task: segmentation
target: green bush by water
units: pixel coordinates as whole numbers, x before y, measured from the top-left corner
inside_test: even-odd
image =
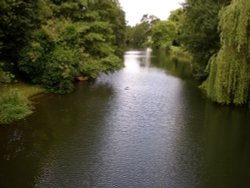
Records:
[[[12,82],[14,78],[14,75],[7,71],[3,70],[4,64],[3,62],[0,62],[0,85],[7,84],[8,84]]]
[[[10,90],[9,92],[4,94],[1,96],[0,97],[0,124],[8,124],[14,122],[14,121],[22,119],[32,113],[32,108],[33,108],[31,104],[28,100],[28,99],[21,95],[19,91],[15,89],[14,90]]]
[[[96,77],[99,73],[113,71],[122,66],[121,57],[124,49],[125,35],[125,14],[117,1],[109,0],[101,1],[78,0],[70,1],[51,1],[47,0],[31,1],[26,1],[22,0],[16,1],[2,0],[0,3],[0,33],[0,61],[6,62],[0,72],[0,81],[9,82],[10,74],[6,71],[11,71],[17,78],[25,80],[27,83],[40,85],[45,88],[50,92],[62,94],[71,92],[73,89],[73,83],[76,77],[81,76]]]

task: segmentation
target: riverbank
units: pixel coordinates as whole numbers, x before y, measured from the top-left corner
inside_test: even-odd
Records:
[[[38,85],[33,85],[21,82],[18,82],[18,83],[5,86],[0,87],[0,96],[1,96],[8,93],[11,90],[17,89],[23,96],[27,98],[31,98],[35,96],[46,92],[46,89]]]
[[[192,81],[187,80],[186,67],[190,64],[171,60],[166,54],[151,54],[144,51],[130,51],[125,54],[124,59],[125,68],[113,74],[101,74],[94,83],[88,84],[75,84],[75,90],[69,95],[52,95],[36,105],[36,110],[34,114],[27,118],[9,126],[0,126],[0,186],[5,188],[28,187],[98,187],[105,188],[116,187],[210,187],[217,188],[224,187],[231,188],[248,186],[248,178],[250,163],[250,112],[245,108],[233,108],[226,106],[216,105],[206,98]]]
[[[13,122],[24,118],[33,113],[34,105],[33,107],[32,100],[37,96],[41,94],[46,93],[45,89],[38,85],[32,85],[21,82],[18,82],[18,83],[6,85],[0,87],[0,124],[8,124]]]
[[[175,46],[171,46],[170,49],[170,54],[171,58],[176,59],[182,62],[188,62],[188,63],[192,62],[192,58],[191,54],[184,50],[183,48]]]

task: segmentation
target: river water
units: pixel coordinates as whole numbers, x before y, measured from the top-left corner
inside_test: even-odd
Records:
[[[27,188],[31,187],[48,188],[140,188],[236,188],[250,187],[250,113],[246,108],[222,107],[207,100],[190,78],[190,68],[187,64],[178,62],[161,55],[151,56],[151,51],[146,51],[127,51],[124,57],[125,68],[117,72],[107,75],[102,75],[93,83],[86,84],[79,83],[75,92],[71,94],[62,96],[51,96],[41,99],[36,106],[36,113],[24,120],[9,126],[0,126],[0,188]]]

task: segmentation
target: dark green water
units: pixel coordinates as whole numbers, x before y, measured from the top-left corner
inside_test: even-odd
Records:
[[[63,96],[52,96],[42,99],[36,107],[36,113],[25,120],[10,126],[0,126],[0,188],[27,188],[31,187],[46,188],[86,188],[90,187],[105,188],[231,188],[250,187],[250,114],[247,109],[243,108],[222,107],[212,103],[203,96],[191,80],[187,65],[169,61],[166,57],[150,57],[150,53],[130,51],[125,54],[125,69],[110,75],[102,75],[94,84],[78,84],[75,93]],[[152,61],[154,65],[150,65]]]

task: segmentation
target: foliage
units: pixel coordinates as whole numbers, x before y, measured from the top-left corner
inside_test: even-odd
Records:
[[[75,25],[69,22],[65,21],[50,21],[47,25],[43,26],[40,30],[35,31],[31,38],[33,38],[28,45],[24,47],[20,54],[20,60],[19,64],[20,70],[24,71],[27,75],[31,79],[33,83],[41,84],[50,91],[63,94],[72,91],[73,87],[73,79],[77,76],[78,72],[79,66],[84,55],[78,45],[80,39],[79,38],[82,30]]]
[[[168,19],[170,21],[175,24],[176,32],[177,34],[175,40],[173,41],[173,45],[176,46],[181,46],[180,38],[182,31],[182,26],[184,22],[185,14],[185,12],[183,8],[179,8],[177,9],[173,11],[172,10]]]
[[[149,28],[147,24],[148,23],[140,23],[133,27],[129,26],[127,28],[127,42],[126,40],[127,46],[137,48],[143,48],[145,46],[145,42],[146,42],[149,35]]]
[[[71,92],[73,89],[73,81],[76,76],[77,76],[78,72],[77,72],[79,68],[78,68],[80,61],[80,55],[79,57],[80,52],[73,49],[65,48],[61,48],[63,47],[59,46],[54,49],[53,50],[49,57],[50,58],[46,64],[46,67],[44,73],[43,73],[41,82],[46,88],[52,92],[61,94]]]
[[[125,32],[125,23],[124,12],[121,10],[116,1],[109,0],[105,1],[95,0],[97,1],[77,0],[68,1],[60,0],[55,0],[47,4],[52,13],[52,17],[47,17],[46,21],[42,22],[39,28],[33,30],[30,34],[30,38],[26,40],[26,44],[19,51],[19,58],[18,67],[32,83],[41,84],[50,91],[63,94],[72,91],[74,78],[82,73],[91,77],[95,77],[101,72],[106,72],[115,70],[123,64],[117,60],[124,48]]]
[[[140,23],[132,27],[131,26],[127,26],[126,33],[126,45],[130,47],[137,48],[142,48],[147,47],[151,45],[151,42],[150,33],[153,25],[159,21],[159,20],[156,16],[152,15],[145,14],[142,18]]]
[[[186,4],[184,4],[184,17],[181,28],[180,41],[191,54],[194,58],[194,62],[193,66],[195,78],[203,80],[209,75],[206,71],[206,67],[211,56],[219,50],[220,44],[218,26],[218,14],[220,10],[224,5],[228,3],[228,0],[187,0]]]
[[[170,21],[159,21],[153,25],[152,28],[151,32],[152,40],[152,46],[155,48],[164,48],[169,50],[171,46],[172,45],[174,40],[175,40],[177,35],[177,31],[176,27],[174,23]]]
[[[28,98],[28,99],[33,97],[39,94],[44,93],[47,91],[39,85],[27,84],[22,82],[18,82],[7,86],[0,89],[1,94],[9,93],[11,89],[12,90],[17,89],[20,94],[26,98]]]
[[[231,4],[223,9],[220,13],[221,44],[221,48],[217,54],[211,58],[210,63],[210,75],[207,81],[202,86],[206,91],[209,97],[213,100],[219,103],[240,105],[249,102],[249,97],[250,77],[249,73],[250,69],[249,59],[250,55],[249,46],[250,48],[250,23],[250,1],[246,0],[234,0]]]
[[[8,84],[12,82],[14,78],[14,75],[7,71],[4,71],[3,69],[4,63],[0,62],[0,86],[3,84]]]
[[[109,56],[98,61],[98,60],[90,58],[85,62],[82,65],[80,69],[81,72],[85,75],[93,79],[94,79],[99,75],[97,74],[101,72],[106,73],[111,72],[118,69],[122,68],[123,65],[122,64],[121,59],[114,55],[111,55]]]
[[[24,97],[16,90],[11,90],[10,92],[0,97],[0,123],[3,124],[8,124],[14,121],[19,120],[31,114],[32,112],[32,107],[29,101]]]
[[[1,55],[0,59],[16,63],[18,59],[18,52],[23,46],[29,38],[30,35],[33,30],[39,27],[43,20],[51,15],[51,13],[46,4],[46,0],[17,0],[13,1],[5,0],[1,0],[0,3],[0,55]]]
[[[186,51],[181,47],[175,46],[171,46],[170,51],[170,55],[172,59],[177,59],[179,61],[191,64],[190,62],[192,62],[192,56]]]

